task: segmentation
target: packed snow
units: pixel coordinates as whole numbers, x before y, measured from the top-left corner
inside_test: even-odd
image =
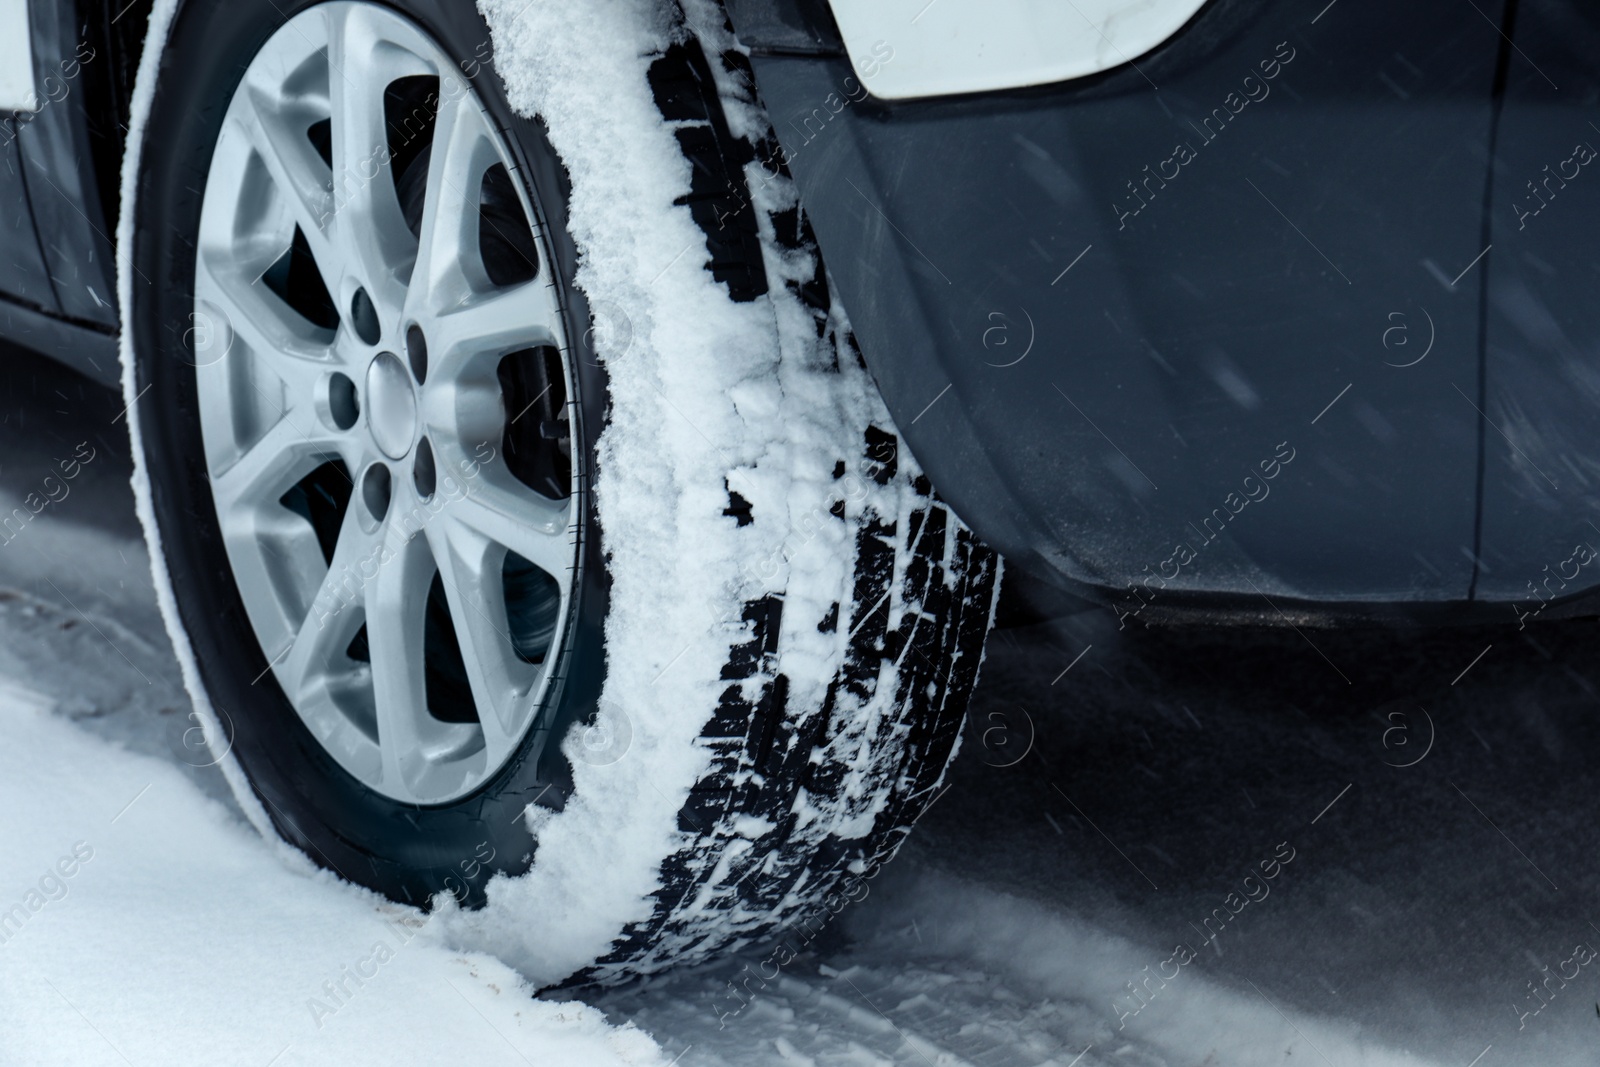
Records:
[[[429,916],[390,904],[304,862],[284,862],[227,806],[202,794],[170,760],[132,753],[78,730],[54,700],[13,681],[0,694],[0,804],[8,814],[0,874],[0,1064],[386,1064],[535,1062],[614,1067],[659,1067],[669,1060],[648,1036],[629,1025],[611,1026],[599,1010],[577,1002],[533,1000],[527,980],[493,957],[451,949]],[[75,617],[45,606],[21,624],[56,627]]]

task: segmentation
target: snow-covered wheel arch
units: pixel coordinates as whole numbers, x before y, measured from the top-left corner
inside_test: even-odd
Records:
[[[574,783],[561,811],[530,803],[523,818],[538,841],[527,872],[490,881],[485,907],[465,911],[446,895],[432,902],[455,942],[495,952],[538,984],[613,980],[699,959],[839,909],[860,893],[934,796],[955,748],[992,616],[1001,564],[944,506],[899,441],[838,306],[828,304],[821,264],[787,176],[761,147],[772,135],[716,0],[585,0],[481,0],[481,14],[492,33],[492,67],[515,111],[540,118],[571,179],[567,223],[581,255],[575,281],[597,313],[596,350],[608,371],[610,419],[598,442],[596,493],[611,585],[603,697],[595,723],[564,738]],[[173,586],[142,439],[157,414],[141,393],[135,322],[142,302],[134,255],[144,134],[176,0],[157,0],[135,97],[118,238],[124,384],[137,460],[135,486],[160,600],[190,690],[241,805],[265,835],[277,833],[218,724]],[[704,48],[727,131],[751,148],[736,181],[753,206],[764,280],[747,294],[707,269],[705,250],[723,238],[696,219],[685,132],[704,122],[664,119],[655,66],[676,49]],[[599,759],[585,746],[599,737],[614,745]]]

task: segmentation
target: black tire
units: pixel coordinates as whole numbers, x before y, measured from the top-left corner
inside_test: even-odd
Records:
[[[854,529],[854,586],[824,619],[786,619],[781,592],[734,606],[747,631],[721,671],[728,687],[717,707],[705,707],[701,742],[714,756],[678,817],[682,846],[661,861],[650,917],[617,930],[611,951],[567,979],[602,983],[695,959],[839,908],[890,855],[935,793],[956,744],[998,591],[998,560],[947,512],[883,418],[837,458],[837,474],[862,469],[880,486],[899,485],[913,503],[896,515],[829,513]],[[342,769],[313,737],[271,677],[234,585],[212,505],[200,435],[191,335],[195,236],[211,153],[229,99],[248,61],[276,29],[315,0],[239,5],[180,2],[158,63],[143,67],[154,94],[122,220],[126,379],[157,584],[198,705],[220,723],[212,734],[243,805],[318,864],[394,899],[422,906],[443,892],[470,908],[483,904],[490,877],[528,871],[538,844],[519,813],[530,804],[560,808],[573,784],[560,744],[535,745],[534,737],[485,785],[459,801],[427,807],[403,804],[374,792]],[[809,228],[798,211],[763,217],[746,188],[744,164],[777,158],[770,145],[734,138],[723,108],[755,106],[743,60],[721,27],[710,27],[710,49],[693,40],[666,51],[651,70],[652,89],[696,170],[688,205],[707,236],[709,268],[736,301],[799,300],[843,361],[861,360],[841,311],[828,305],[826,282]],[[465,66],[484,64],[473,84],[520,159],[520,174],[543,204],[573,338],[584,334],[590,311],[575,283],[579,257],[566,228],[567,178],[538,121],[515,113],[484,46],[491,34],[476,7],[447,0],[391,0]],[[604,629],[609,591],[590,476],[607,409],[605,376],[597,358],[580,359],[573,449],[587,520],[563,681],[542,726],[556,739],[597,714],[605,667]],[[788,698],[784,635],[790,626],[843,628],[837,670],[819,707],[794,707]],[[811,809],[871,815],[867,832],[839,835],[839,820],[802,821],[795,802],[803,793]],[[840,721],[834,703],[844,695],[888,709],[870,722]],[[768,264],[809,253],[811,270],[772,282]],[[729,492],[727,522],[747,522],[748,504]],[[751,817],[772,828],[750,841]],[[780,165],[768,162],[774,181],[787,182]]]

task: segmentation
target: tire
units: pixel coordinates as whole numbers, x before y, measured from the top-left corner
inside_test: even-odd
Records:
[[[434,579],[428,597],[403,599],[403,626],[360,586],[361,636],[332,659],[353,679],[366,661],[372,696],[349,697],[352,722],[383,751],[393,649],[418,647],[425,728],[456,739],[479,729],[484,760],[468,752],[426,791],[388,763],[366,772],[329,735],[281,672],[297,646],[263,648],[262,598],[289,596],[250,577],[217,463],[215,384],[262,347],[226,312],[213,324],[196,248],[210,249],[205,190],[236,152],[226,120],[242,75],[291,18],[324,16],[310,0],[240,7],[180,1],[144,62],[124,179],[120,275],[126,391],[138,465],[136,483],[163,610],[211,744],[248,816],[320,865],[392,899],[448,913],[458,940],[499,951],[540,984],[609,982],[695,960],[828,914],[857,897],[933,798],[958,741],[998,589],[999,561],[947,510],[903,448],[872,389],[842,310],[831,305],[819,256],[720,10],[694,8],[696,37],[675,31],[649,63],[648,88],[693,177],[680,201],[702,233],[707,277],[725,302],[759,308],[775,322],[807,322],[808,366],[798,370],[853,428],[829,455],[800,457],[834,472],[822,509],[810,508],[805,531],[737,489],[737,470],[717,484],[684,484],[673,502],[727,535],[762,532],[783,554],[721,593],[721,619],[684,651],[685,671],[712,664],[700,697],[669,715],[699,763],[670,757],[653,708],[612,698],[637,643],[620,622],[639,594],[624,574],[637,534],[602,537],[602,522],[630,513],[632,485],[613,437],[630,312],[602,295],[591,312],[569,209],[575,195],[549,129],[512,106],[480,11],[448,0],[394,0],[371,16],[414,27],[465,74],[514,182],[561,331],[564,371],[547,361],[525,373],[568,395],[530,431],[514,414],[534,388],[517,380],[527,352],[501,356],[490,424],[474,423],[491,452],[469,457],[435,434],[425,376],[380,378],[376,364],[403,366],[409,335],[398,317],[371,328],[340,281],[306,297],[319,252],[275,246],[259,279],[310,322],[327,312],[320,343],[353,352],[369,327],[397,357],[374,356],[360,385],[316,378],[317,425],[360,436],[366,466],[298,477],[256,540],[322,548],[327,573],[311,580],[320,597],[332,581],[351,522],[399,522],[369,503],[368,481],[383,481],[383,504],[402,498],[408,472],[422,501],[422,443],[443,473],[458,459],[467,500],[483,486],[506,486],[541,507],[561,501],[573,563],[560,591],[535,600],[546,642],[528,659],[514,551],[503,546],[502,584],[481,597]],[[524,724],[495,758],[479,678],[471,603],[539,677]],[[557,829],[604,807],[592,828],[595,852],[643,860],[651,876],[631,901],[555,844]],[[634,817],[609,783],[651,784],[633,803],[642,827],[661,798],[674,825],[636,857],[615,841]],[[831,585],[789,564],[812,541],[843,546],[849,558]],[[405,185],[412,163],[435,152],[392,148],[386,166],[403,213],[422,178]],[[549,493],[512,469],[554,449],[570,461]],[[416,439],[399,440],[396,394],[408,388]],[[300,403],[288,382],[259,441]],[[478,279],[494,274],[480,217]],[[584,931],[554,945],[551,915]],[[554,591],[558,567],[541,562],[531,572]],[[422,633],[417,646],[385,643],[399,629]],[[374,555],[379,576],[414,567]],[[313,497],[345,497],[330,520]],[[312,600],[319,621],[352,622]],[[712,594],[685,586],[663,591],[684,599]],[[404,544],[430,541],[432,525]]]

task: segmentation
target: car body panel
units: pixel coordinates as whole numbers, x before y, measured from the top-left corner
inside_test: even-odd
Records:
[[[40,106],[19,127],[16,143],[28,185],[29,196],[60,312],[66,318],[110,330],[117,328],[113,242],[105,221],[112,216],[101,200],[84,109],[90,105],[83,87],[84,64],[108,60],[78,38],[75,5],[34,0],[31,10],[35,79],[41,93]]]
[[[0,337],[58,360],[103,383],[116,384],[120,373],[116,348],[115,267],[112,238],[115,205],[103,203],[106,189],[116,189],[116,157],[91,145],[90,128],[97,121],[118,129],[118,102],[95,92],[85,71],[110,75],[114,62],[128,63],[128,56],[113,57],[95,43],[93,16],[103,27],[115,21],[117,13],[104,4],[51,3],[47,0],[32,0],[27,8],[30,37],[32,108],[6,117],[0,130],[0,241],[5,253],[0,268]],[[122,10],[125,36],[138,32],[149,3],[139,0]],[[19,0],[0,0],[13,8]]]
[[[10,116],[0,119],[0,299],[7,298],[41,311],[54,312],[58,310],[37,237],[17,143],[17,122]]]
[[[1478,373],[1478,289],[1451,282],[1479,253],[1498,26],[1462,17],[1449,0],[1429,0],[1399,9],[1357,8],[1320,20],[1286,7],[1210,8],[1148,61],[1073,85],[957,100],[878,106],[843,61],[758,54],[754,68],[825,253],[891,411],[934,482],[973,526],[1009,557],[1078,586],[1140,590],[1272,595],[1311,601],[1452,601],[1467,597],[1473,573],[1478,415],[1454,387],[1473,393]],[[1260,476],[1283,447],[1295,455],[1268,486]],[[1222,536],[1205,517],[1239,508]],[[1174,143],[1190,146],[1189,161],[1173,165]]]

